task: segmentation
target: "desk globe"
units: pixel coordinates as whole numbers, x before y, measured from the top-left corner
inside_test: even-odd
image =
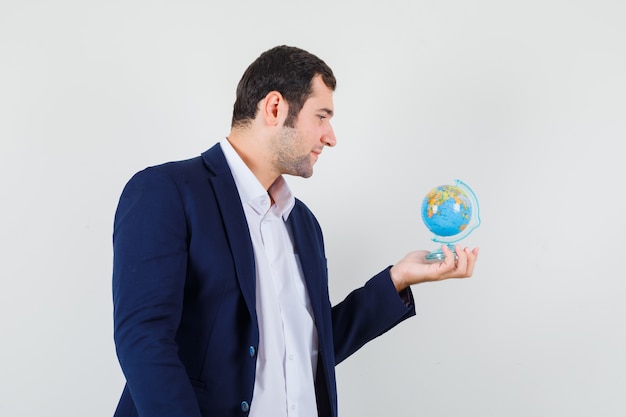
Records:
[[[474,229],[480,225],[479,204],[475,194],[469,186],[457,179],[452,185],[441,185],[434,188],[427,194],[422,203],[421,213],[424,224],[434,234],[433,241],[447,245],[456,257],[454,244],[468,236]],[[429,253],[425,259],[432,261],[442,261],[445,257],[443,250],[439,249]]]

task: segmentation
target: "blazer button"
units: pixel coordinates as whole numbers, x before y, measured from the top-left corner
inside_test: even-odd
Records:
[[[250,346],[249,349],[249,354],[252,358],[253,357],[256,355],[256,350],[254,346]]]
[[[249,406],[248,402],[244,401],[241,404],[241,410],[244,412],[248,412],[249,410]]]

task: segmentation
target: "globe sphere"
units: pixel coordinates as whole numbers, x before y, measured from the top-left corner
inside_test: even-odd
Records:
[[[431,189],[423,200],[421,211],[423,221],[427,228],[435,235],[441,237],[451,237],[460,234],[466,229],[472,218],[472,200],[465,190],[455,185],[442,185]]]

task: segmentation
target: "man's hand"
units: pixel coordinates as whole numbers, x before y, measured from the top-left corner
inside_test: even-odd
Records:
[[[472,276],[479,249],[475,247],[472,251],[468,247],[463,248],[459,245],[455,246],[456,257],[445,244],[441,246],[445,256],[443,261],[434,263],[426,260],[427,251],[415,251],[408,254],[390,269],[390,274],[393,282],[398,292],[403,290],[410,285],[426,282],[439,281],[451,278],[467,278]]]

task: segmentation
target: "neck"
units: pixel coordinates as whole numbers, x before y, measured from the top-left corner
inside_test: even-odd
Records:
[[[262,146],[263,141],[252,137],[249,135],[244,135],[231,131],[231,134],[226,138],[230,143],[237,153],[255,176],[266,190],[271,186],[281,174],[272,169],[271,158]]]

